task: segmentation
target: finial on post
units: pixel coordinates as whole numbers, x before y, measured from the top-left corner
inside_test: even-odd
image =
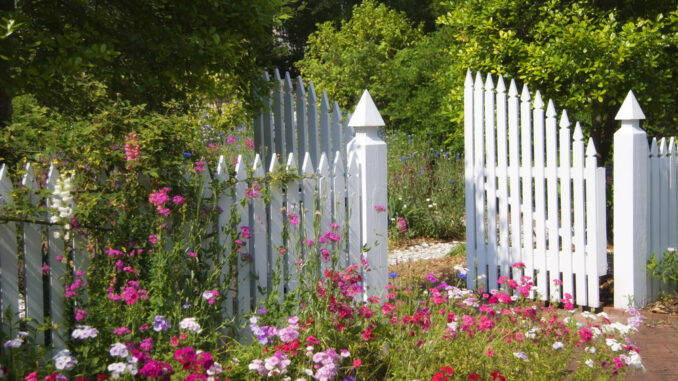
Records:
[[[639,121],[646,118],[633,92],[629,91],[616,116],[614,120],[618,120],[622,121],[622,127],[628,126],[634,128],[639,129],[640,125]]]
[[[354,111],[348,125],[354,127],[357,132],[359,128],[370,127],[377,127],[386,126],[377,108],[368,91],[369,90],[365,90],[362,95],[360,100]]]

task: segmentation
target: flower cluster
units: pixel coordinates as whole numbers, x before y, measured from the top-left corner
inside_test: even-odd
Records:
[[[70,238],[71,222],[73,219],[75,204],[72,193],[73,189],[73,176],[66,177],[62,174],[56,183],[52,194],[50,198],[50,207],[54,209],[58,214],[52,214],[50,217],[50,223],[55,224],[62,223],[66,232],[64,236],[65,239]],[[54,232],[55,238],[59,238],[60,234],[59,232]]]
[[[124,147],[127,164],[126,169],[130,171],[133,167],[134,163],[136,163],[140,157],[140,146],[138,140],[138,136],[136,132],[132,132],[127,136],[125,138],[126,143]]]

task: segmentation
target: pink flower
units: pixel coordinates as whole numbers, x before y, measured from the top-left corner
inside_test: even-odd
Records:
[[[122,336],[130,333],[131,332],[128,328],[123,326],[124,327],[120,327],[113,330],[113,333],[119,336]]]
[[[233,136],[229,136],[226,141],[228,145],[231,145],[235,143],[236,141],[235,137]]]
[[[75,318],[77,322],[81,321],[82,320],[86,317],[88,313],[85,311],[81,309],[77,309],[75,314]]]
[[[148,238],[149,243],[153,244],[153,245],[157,244],[158,239],[157,235],[149,235]]]
[[[362,361],[359,358],[355,358],[357,359],[354,359],[353,363],[353,367],[355,367],[356,368],[361,366],[362,365]]]
[[[398,230],[403,233],[407,231],[407,224],[405,219],[401,217],[397,217],[397,222],[396,222]]]
[[[553,283],[554,283],[559,286],[562,286],[563,282],[559,279],[553,279]]]
[[[193,252],[189,252],[188,255],[191,258],[195,258],[197,257],[197,253]]]
[[[202,173],[204,170],[205,162],[203,161],[197,161],[193,164],[195,164],[194,170],[198,173]]]
[[[253,150],[254,148],[254,144],[252,140],[248,138],[244,138],[247,148]]]
[[[281,248],[278,249],[278,250],[280,254],[284,254],[288,251],[286,249],[281,247]]]
[[[523,269],[526,267],[524,263],[522,262],[517,262],[513,264],[512,263],[512,267],[516,268]]]
[[[288,211],[287,216],[289,219],[289,223],[293,225],[293,226],[297,226],[299,223],[299,216],[293,213],[289,212]]]
[[[385,212],[386,210],[386,208],[384,206],[380,205],[376,205],[375,207],[374,205],[374,210],[378,212]]]
[[[49,272],[50,268],[50,266],[46,265],[44,266],[42,266],[41,269],[42,274],[45,275]]]
[[[176,195],[172,198],[172,202],[177,205],[180,205],[184,203],[185,201],[185,200],[182,196],[178,195]]]

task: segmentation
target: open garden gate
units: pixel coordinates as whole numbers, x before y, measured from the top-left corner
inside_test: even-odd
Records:
[[[531,295],[558,301],[569,293],[577,305],[599,307],[599,277],[606,274],[605,169],[598,166],[593,141],[589,139],[586,150],[580,125],[576,124],[572,137],[567,113],[563,109],[557,129],[556,110],[550,99],[546,111],[538,90],[532,103],[528,88],[524,85],[519,99],[515,81],[511,81],[507,96],[503,77],[499,77],[496,88],[491,74],[484,81],[479,72],[474,81],[469,70],[465,83],[464,111],[465,119],[465,176],[468,288],[499,289],[498,277],[519,278],[529,276],[535,285]],[[524,263],[524,269],[511,265],[519,262]]]

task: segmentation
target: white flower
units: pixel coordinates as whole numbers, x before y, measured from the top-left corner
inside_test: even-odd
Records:
[[[529,330],[529,331],[525,333],[525,338],[530,339],[535,339],[536,337],[536,332],[537,334],[540,330],[540,328],[536,327]]]
[[[552,346],[553,349],[555,350],[564,348],[564,344],[562,342],[556,341]]]
[[[200,333],[202,330],[200,326],[196,321],[196,318],[192,317],[190,318],[186,318],[182,320],[179,324],[180,329],[186,329],[192,331],[196,333]]]
[[[645,374],[646,370],[642,362],[641,356],[636,352],[632,350],[631,352],[630,350],[628,356],[625,356],[625,361],[627,365],[632,366],[638,369],[642,369]]]
[[[121,357],[126,358],[129,354],[127,348],[124,344],[120,343],[113,343],[109,351],[110,356],[115,357]]]
[[[222,366],[219,363],[215,362],[214,362],[212,366],[206,371],[208,375],[212,376],[213,375],[219,374],[223,372]]]
[[[17,338],[15,339],[9,340],[4,343],[4,347],[7,348],[19,348],[23,343],[24,342],[22,338]]]
[[[606,340],[606,345],[609,346],[612,351],[616,352],[622,350],[622,345],[617,340],[608,338]]]
[[[593,368],[594,364],[593,360],[591,359],[589,359],[585,361],[585,363],[588,367]]]
[[[586,347],[585,350],[587,352],[592,353],[592,354],[596,352],[596,348],[594,347]]]
[[[77,360],[71,355],[69,350],[63,349],[56,354],[53,358],[55,362],[55,368],[58,370],[70,370],[77,364]]]
[[[458,323],[453,321],[453,322],[448,323],[447,326],[451,331],[456,331],[458,327]]]
[[[90,326],[82,325],[84,326],[77,326],[72,332],[72,337],[76,339],[82,339],[93,338],[97,337],[98,333],[98,330]]]
[[[608,314],[604,312],[601,312],[596,315],[598,316],[609,320],[609,316]]]
[[[597,319],[596,315],[588,311],[583,311],[581,314],[581,316],[587,319],[595,320]]]
[[[514,352],[513,355],[518,358],[523,360],[527,360],[528,358],[528,357],[526,353],[521,351],[522,352]]]

